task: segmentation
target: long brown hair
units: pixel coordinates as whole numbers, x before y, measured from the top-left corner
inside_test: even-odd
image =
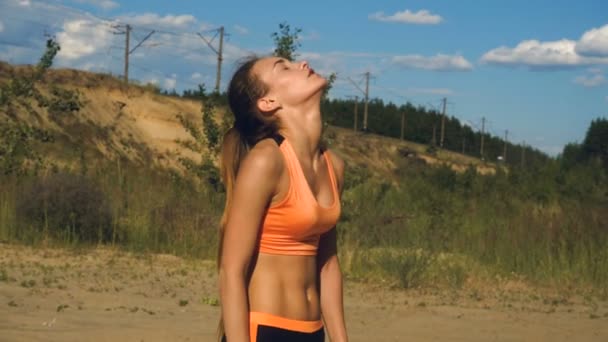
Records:
[[[278,129],[277,121],[261,113],[257,107],[257,101],[268,92],[268,86],[261,81],[253,71],[254,64],[262,58],[255,56],[251,56],[243,60],[232,77],[228,87],[228,100],[230,108],[234,116],[234,126],[225,133],[221,148],[220,167],[221,177],[226,190],[226,200],[223,214],[221,219],[217,263],[219,269],[221,261],[224,230],[233,199],[233,188],[240,164],[248,152],[256,143],[277,133]],[[224,332],[223,320],[219,320],[218,335],[220,340]]]

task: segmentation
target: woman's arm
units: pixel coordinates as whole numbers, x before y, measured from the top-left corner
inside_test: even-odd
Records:
[[[246,283],[247,279],[247,274],[257,241],[260,226],[267,206],[276,190],[277,180],[280,176],[283,165],[280,153],[275,146],[262,144],[251,150],[240,166],[234,187],[233,199],[224,231],[221,260],[219,271],[220,295],[222,306],[222,316],[227,341],[234,342],[249,341],[249,313]]]
[[[336,342],[348,341],[344,317],[343,300],[343,289],[342,274],[340,268],[337,252],[337,233],[335,227],[328,232],[322,235],[319,243],[318,258],[321,308],[324,321],[331,341]],[[342,192],[344,175],[344,162],[333,153],[330,154],[334,168],[340,194]]]
[[[343,298],[343,289],[342,276],[337,255],[336,240],[336,227],[322,236],[319,246],[319,262],[320,270],[319,274],[321,309],[323,318],[331,341],[336,342],[348,341],[344,319]]]

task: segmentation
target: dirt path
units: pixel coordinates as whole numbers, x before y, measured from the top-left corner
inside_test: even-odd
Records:
[[[101,249],[76,253],[63,250],[30,248],[0,244],[0,341],[214,341],[218,313],[214,267],[212,263],[188,260],[166,255],[135,256],[127,253]],[[589,298],[564,297],[554,294],[541,295],[519,289],[502,288],[484,292],[473,290],[427,292],[417,291],[393,291],[386,288],[347,281],[345,302],[349,332],[352,341],[608,341],[608,303]]]

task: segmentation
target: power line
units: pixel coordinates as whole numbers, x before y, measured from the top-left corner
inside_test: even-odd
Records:
[[[124,24],[130,18],[103,18],[84,11],[57,4],[56,7],[84,19],[81,25],[88,26],[99,26],[101,30],[105,26],[109,30],[119,28],[124,28],[125,40],[125,65],[124,78],[128,81],[129,56],[139,48],[151,49],[160,45],[178,47],[180,51],[184,51],[201,54],[201,49],[189,49],[179,45],[178,41],[189,41],[189,39],[163,39],[159,41],[153,41],[152,34],[161,35],[161,38],[166,38],[166,35],[177,37],[190,37],[194,39],[201,38],[206,41],[206,45],[218,56],[218,63],[215,88],[218,92],[221,81],[221,70],[222,62],[233,57],[223,56],[223,38],[228,38],[223,26],[218,29],[212,29],[200,32],[180,32],[169,29],[153,27],[143,24],[137,24],[137,19],[132,19],[136,24]],[[365,80],[365,89],[348,77],[348,80],[364,95],[365,103],[363,129],[367,130],[368,123],[369,83],[372,74],[368,71],[364,74]],[[443,147],[445,142],[445,119],[447,115],[447,100],[443,98],[443,111],[438,111],[435,105],[431,106],[437,114],[442,113],[440,146]],[[487,130],[498,136],[492,126],[492,122],[483,118],[482,127],[482,140]],[[402,99],[407,99],[411,103],[415,103],[397,91],[374,83],[374,86],[389,92]],[[0,41],[1,45],[10,45],[34,50],[34,46],[18,42]],[[46,28],[57,28],[59,25],[51,25],[30,19],[22,19],[23,22],[35,23]],[[137,42],[132,49],[129,35],[132,34]],[[159,75],[159,73],[146,68],[133,67]],[[149,30],[148,34],[142,39],[136,39],[142,37],[142,30]],[[220,40],[219,49],[213,45],[219,36]],[[8,21],[18,21],[14,17],[1,19]],[[44,1],[32,0],[36,3],[47,5]],[[208,33],[215,33],[212,38],[208,38]],[[175,77],[160,73],[164,77],[171,78]],[[338,86],[338,90],[346,88]],[[108,55],[110,50],[113,46],[108,49]],[[404,121],[402,116],[402,127]],[[181,80],[185,83],[191,83]],[[478,126],[474,125],[478,130]]]
[[[129,56],[156,32],[155,30],[150,31],[149,33],[132,48],[130,48],[130,40],[132,28],[129,24],[124,25],[114,25],[113,28],[117,30],[112,33],[119,35],[125,34],[124,66],[124,80],[128,85],[129,75]]]
[[[35,49],[39,48],[38,46],[34,46],[33,44],[28,45],[23,43],[0,40],[0,45],[3,45],[12,46],[30,49]]]
[[[79,14],[83,16],[91,17],[101,21],[110,21],[113,19],[109,18],[104,18],[93,14],[89,12],[72,7],[67,6],[63,5],[60,1],[51,1],[54,3],[53,6],[58,7],[65,11],[70,11],[70,12]],[[44,5],[45,6],[49,6],[48,1],[32,0],[29,1],[32,2]]]
[[[187,81],[183,78],[177,77],[177,75],[175,74],[170,75],[162,72],[138,65],[133,65],[132,68],[142,71],[150,73],[154,75],[162,77],[168,79],[174,79],[179,82],[187,84],[191,86],[198,87],[199,84],[191,81]],[[118,57],[111,55],[112,59],[123,62],[122,61],[122,59]]]

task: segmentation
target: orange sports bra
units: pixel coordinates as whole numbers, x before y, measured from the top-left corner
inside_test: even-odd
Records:
[[[328,153],[323,152],[329,172],[329,177],[331,182],[333,201],[330,207],[323,207],[319,205],[307,182],[296,154],[288,140],[279,135],[274,137],[284,157],[289,175],[289,188],[285,197],[281,201],[269,206],[262,224],[259,249],[260,253],[287,255],[316,255],[320,236],[334,227],[339,218],[341,209],[339,195],[333,167]]]

